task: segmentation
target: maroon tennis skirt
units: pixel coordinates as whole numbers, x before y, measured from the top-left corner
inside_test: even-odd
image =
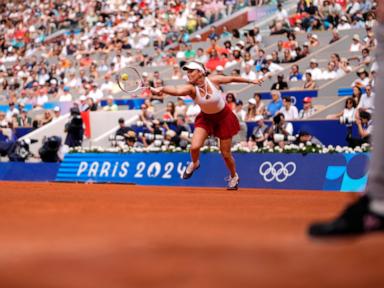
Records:
[[[240,128],[239,122],[236,116],[229,107],[227,104],[224,109],[217,113],[211,114],[207,114],[203,112],[199,113],[195,120],[195,127],[200,127],[207,131],[209,135],[212,135],[219,138],[224,140],[231,138],[239,132]]]

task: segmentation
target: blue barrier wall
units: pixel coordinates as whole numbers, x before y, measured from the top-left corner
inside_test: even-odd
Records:
[[[201,160],[202,166],[190,180],[182,180],[181,176],[190,158],[188,153],[150,153],[122,154],[110,153],[100,154],[96,153],[82,154],[67,154],[57,173],[56,181],[71,182],[96,182],[119,183],[133,183],[146,185],[222,187],[226,184],[224,180],[228,172],[219,153],[210,153],[202,154]],[[257,154],[235,153],[238,170],[241,180],[241,187],[258,188],[292,189],[352,191],[363,191],[367,180],[366,169],[369,155],[365,153],[351,154],[310,154],[306,155],[296,154]]]
[[[4,163],[0,163],[0,180],[13,181],[37,181],[39,182],[54,181],[56,177],[60,164],[58,163],[32,163],[10,162],[6,162]]]

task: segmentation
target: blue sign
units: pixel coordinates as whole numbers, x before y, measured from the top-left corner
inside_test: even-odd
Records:
[[[132,183],[144,185],[220,187],[226,186],[224,178],[229,175],[222,158],[219,153],[207,153],[201,155],[201,166],[189,180],[180,179],[190,159],[189,153],[139,153],[129,154],[107,153],[91,153],[87,154],[81,153],[78,154],[67,154],[57,173],[56,181],[115,183]],[[257,188],[319,190],[362,191],[365,187],[367,179],[366,170],[369,154],[365,153],[349,154],[270,154],[234,153],[240,179],[240,187]]]

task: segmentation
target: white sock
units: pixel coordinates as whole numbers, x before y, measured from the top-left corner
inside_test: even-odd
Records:
[[[384,216],[384,200],[372,200],[370,203],[369,207],[370,211],[371,211],[381,216]]]

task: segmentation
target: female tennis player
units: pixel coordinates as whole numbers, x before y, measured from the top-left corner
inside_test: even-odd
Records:
[[[209,135],[213,135],[220,139],[220,150],[226,165],[230,172],[227,190],[238,190],[239,177],[236,171],[236,165],[231,153],[232,137],[237,134],[240,128],[238,119],[226,103],[218,87],[222,84],[235,83],[245,83],[261,85],[264,80],[248,80],[244,78],[235,76],[211,75],[207,76],[207,72],[203,64],[195,61],[191,61],[182,68],[187,71],[189,83],[184,85],[172,86],[166,86],[155,88],[150,88],[153,94],[162,96],[164,94],[175,96],[189,96],[200,106],[201,110],[200,114],[195,118],[195,127],[190,150],[192,161],[187,167],[183,175],[183,179],[187,179],[191,177],[194,171],[199,168],[200,164],[199,157],[200,153],[200,149]]]

